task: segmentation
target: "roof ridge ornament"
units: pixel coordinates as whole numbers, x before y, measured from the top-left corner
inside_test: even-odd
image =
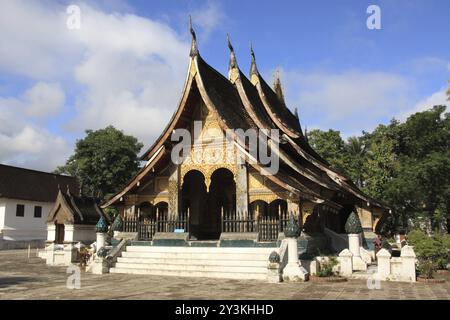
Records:
[[[232,46],[229,34],[227,32],[227,44],[230,51],[230,56],[229,69],[236,68],[238,68],[237,63],[237,62],[233,46]]]
[[[250,74],[250,78],[253,75],[259,75],[259,72],[256,65],[256,61],[254,52],[252,47],[252,43],[250,41],[250,51],[252,59],[251,63]]]
[[[296,106],[294,109],[294,113],[295,117],[299,120],[298,108]]]
[[[282,89],[280,77],[280,72],[278,66],[277,68],[274,77],[273,88],[274,92],[275,92],[279,99],[284,105],[285,103],[284,94]]]
[[[228,77],[231,83],[235,83],[235,82],[239,77],[239,71],[235,54],[233,46],[232,46],[230,38],[228,32],[227,35],[227,44],[230,51],[229,71]]]
[[[199,53],[197,43],[196,34],[192,26],[192,18],[190,14],[189,16],[189,29],[192,36],[191,48],[190,52],[190,56],[193,57],[197,56]]]

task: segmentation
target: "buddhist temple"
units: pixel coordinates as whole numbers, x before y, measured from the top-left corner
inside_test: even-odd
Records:
[[[192,37],[188,70],[181,99],[166,127],[154,143],[142,156],[145,165],[123,189],[107,201],[102,207],[117,207],[124,222],[124,231],[137,231],[139,240],[151,241],[156,233],[186,233],[189,241],[219,241],[225,235],[251,234],[258,243],[276,242],[281,237],[290,215],[294,215],[305,233],[321,233],[327,230],[339,234],[344,232],[344,226],[350,213],[354,211],[358,213],[365,233],[369,235],[373,232],[379,219],[389,211],[388,207],[364,194],[351,180],[331,167],[309,144],[300,123],[302,120],[296,109],[293,113],[286,103],[279,75],[276,76],[272,88],[259,73],[255,52],[250,48],[251,67],[249,72],[243,72],[240,68],[231,41],[228,36],[228,48],[230,55],[228,75],[224,76],[207,63],[202,57],[198,48],[196,35],[191,23],[190,30]],[[189,132],[189,152],[179,152],[180,137]],[[181,161],[174,161],[174,154],[181,154]],[[258,132],[253,138],[248,132]],[[274,164],[275,170],[269,167]]]

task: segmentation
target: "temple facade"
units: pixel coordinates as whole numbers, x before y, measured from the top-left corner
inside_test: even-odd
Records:
[[[253,49],[251,52],[251,66],[248,78],[240,69],[229,38],[230,59],[228,77],[224,76],[204,61],[198,50],[196,36],[191,25],[192,43],[189,58],[189,65],[182,95],[178,106],[161,135],[142,156],[145,165],[124,188],[101,207],[117,207],[124,221],[124,231],[137,231],[139,240],[152,240],[157,232],[182,232],[188,234],[189,240],[218,240],[225,234],[253,234],[257,242],[271,242],[279,239],[291,214],[295,216],[304,232],[311,233],[328,230],[344,234],[344,225],[351,211],[357,211],[365,232],[373,232],[381,216],[389,211],[388,207],[366,195],[348,178],[334,169],[312,149],[303,132],[297,111],[293,112],[286,105],[278,75],[271,88],[259,73]]]

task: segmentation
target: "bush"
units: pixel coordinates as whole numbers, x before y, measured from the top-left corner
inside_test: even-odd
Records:
[[[413,230],[407,234],[408,243],[413,246],[418,260],[419,260],[418,269],[419,273],[428,278],[432,277],[432,273],[437,269],[445,269],[450,260],[449,249],[450,251],[450,236],[437,233],[431,236],[429,236],[424,232],[420,230]]]
[[[338,261],[336,257],[329,257],[329,259],[327,260],[322,261],[320,264],[320,270],[315,274],[319,277],[330,277],[335,275],[335,273],[333,270],[333,269],[338,263]]]
[[[428,259],[426,260],[419,261],[417,268],[417,270],[419,273],[419,274],[428,279],[432,279],[434,275],[434,273],[437,269],[437,264],[431,260]]]

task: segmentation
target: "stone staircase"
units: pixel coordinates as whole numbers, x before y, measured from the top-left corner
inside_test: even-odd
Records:
[[[376,263],[372,263],[367,266],[367,270],[365,271],[354,271],[352,275],[351,276],[352,279],[366,279],[373,278],[373,277],[377,272],[377,268],[378,268]]]
[[[110,273],[142,274],[172,276],[204,277],[213,278],[244,279],[267,280],[267,265],[269,254],[277,248],[265,248],[247,247],[243,248],[229,247],[187,247],[165,246],[135,246],[131,245],[126,248],[117,259],[114,267],[110,269]]]

